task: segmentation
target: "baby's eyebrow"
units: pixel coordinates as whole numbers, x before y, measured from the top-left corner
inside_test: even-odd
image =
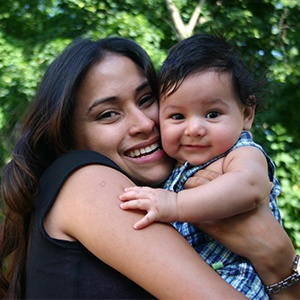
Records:
[[[219,104],[223,105],[228,106],[228,103],[225,101],[219,98],[213,98],[215,99],[210,99],[204,100],[203,99],[202,104]]]
[[[168,105],[162,108],[162,112],[166,111],[167,110],[175,110],[180,108],[180,106],[172,105]]]

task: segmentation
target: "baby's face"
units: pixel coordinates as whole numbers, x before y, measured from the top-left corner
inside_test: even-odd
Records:
[[[251,127],[254,114],[254,108],[243,106],[233,88],[232,81],[232,77],[230,73],[217,73],[212,70],[189,75],[174,93],[161,99],[160,106],[160,124],[163,148],[168,155],[174,158],[181,164],[188,160],[191,165],[197,165],[202,164],[225,152],[233,146],[238,139],[243,129],[248,131]]]

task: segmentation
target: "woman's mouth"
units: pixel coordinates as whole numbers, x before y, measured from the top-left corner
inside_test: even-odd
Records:
[[[130,152],[125,153],[125,155],[130,157],[133,158],[141,158],[154,152],[158,149],[159,149],[159,143],[157,142],[150,145],[151,146],[146,146],[146,147],[129,151]]]

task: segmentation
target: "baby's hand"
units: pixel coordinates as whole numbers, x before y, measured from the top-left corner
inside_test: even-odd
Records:
[[[177,194],[173,192],[167,191],[163,189],[155,189],[147,187],[141,187],[134,186],[125,189],[125,193],[120,196],[119,199],[125,202],[120,205],[120,207],[125,210],[128,209],[135,209],[144,210],[148,212],[141,220],[134,224],[134,229],[141,229],[147,226],[156,221],[165,222],[172,222],[177,221],[178,214],[177,209]]]

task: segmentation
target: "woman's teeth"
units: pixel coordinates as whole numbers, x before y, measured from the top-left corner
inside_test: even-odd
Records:
[[[135,149],[135,150],[129,152],[128,155],[130,157],[135,158],[133,157],[138,157],[142,155],[151,153],[152,152],[158,148],[159,146],[158,142],[144,148],[139,149]]]

